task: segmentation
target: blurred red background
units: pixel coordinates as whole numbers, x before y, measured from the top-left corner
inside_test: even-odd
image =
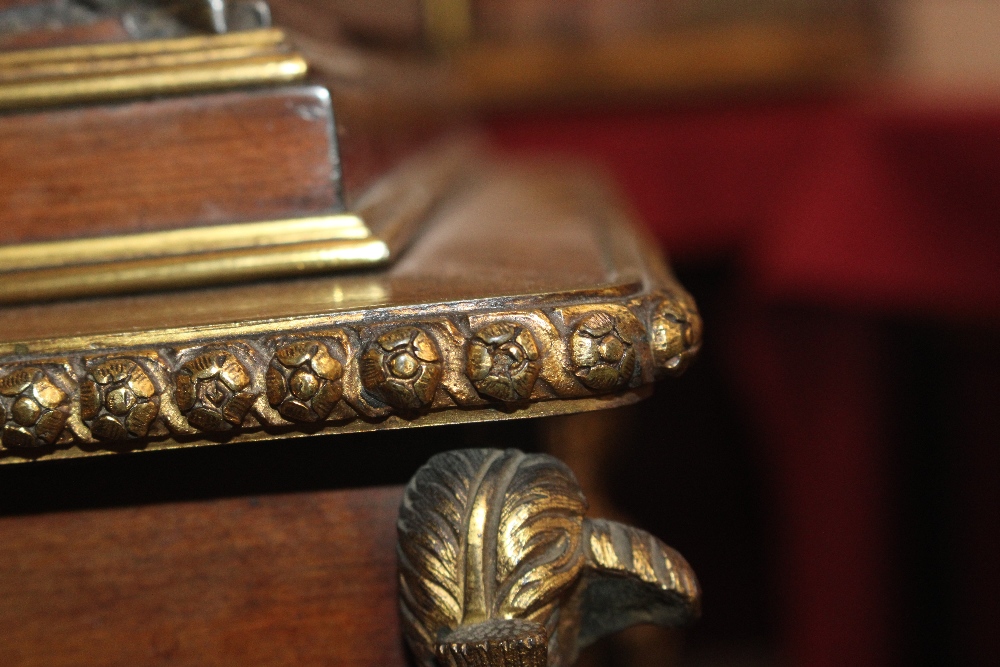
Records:
[[[884,665],[1000,665],[1000,579],[997,575],[1000,447],[1000,104],[988,95],[939,95],[893,83],[827,93],[784,94],[569,111],[517,111],[492,115],[489,128],[496,144],[512,154],[569,156],[605,167],[661,244],[704,313],[707,333],[702,359],[681,382],[664,388],[636,414],[642,423],[622,446],[611,484],[614,501],[687,555],[704,581],[706,617],[689,637],[691,664]]]

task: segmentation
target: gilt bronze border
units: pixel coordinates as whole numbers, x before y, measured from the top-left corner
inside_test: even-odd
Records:
[[[272,331],[252,330],[232,336],[213,336],[213,331],[198,331],[198,341],[181,341],[169,335],[142,348],[81,349],[62,356],[0,360],[0,463],[305,435],[547,415],[621,405],[640,399],[656,376],[681,372],[700,345],[700,321],[689,296],[679,290],[637,294],[627,289],[615,299],[611,293],[568,295],[540,299],[534,308],[483,308],[474,302],[414,308],[375,309],[336,317],[320,326],[307,318],[286,322]]]

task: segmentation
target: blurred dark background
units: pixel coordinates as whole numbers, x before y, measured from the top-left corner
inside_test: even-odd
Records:
[[[611,173],[664,249],[705,316],[706,341],[699,361],[681,380],[660,385],[655,396],[623,418],[627,432],[601,461],[608,502],[689,557],[705,586],[705,618],[687,634],[680,665],[1000,665],[1000,578],[996,569],[1000,527],[1000,351],[997,346],[1000,303],[1000,105],[985,95],[935,97],[863,87],[834,91],[673,101],[658,107],[508,113],[491,118],[496,143],[515,153],[572,155],[600,164]],[[603,665],[665,664],[645,638],[612,640],[594,660]]]
[[[598,165],[611,176],[666,253],[705,317],[706,341],[699,362],[679,381],[661,384],[652,400],[617,415],[597,453],[581,454],[564,442],[556,451],[579,468],[601,502],[646,527],[688,556],[705,586],[705,618],[682,637],[642,629],[594,648],[585,658],[593,665],[988,665],[1000,664],[1000,576],[997,571],[1000,524],[1000,52],[1000,4],[974,1],[901,0],[890,3],[838,2],[654,3],[675,22],[661,34],[700,55],[684,63],[702,76],[632,90],[602,69],[613,95],[585,94],[578,88],[544,104],[526,100],[484,113],[496,146],[515,155],[557,155]],[[746,48],[751,33],[775,50]]]

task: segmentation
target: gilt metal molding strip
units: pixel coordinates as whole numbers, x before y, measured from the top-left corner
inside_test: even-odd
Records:
[[[216,337],[206,330],[197,341],[141,347],[89,348],[54,357],[38,357],[26,352],[0,359],[0,463],[309,434],[374,430],[449,421],[501,419],[553,412],[609,407],[632,399],[657,377],[681,372],[700,347],[701,322],[691,298],[677,287],[646,294],[517,308],[461,311],[450,305],[372,311],[363,319],[330,317],[319,327],[314,319],[286,322],[279,331]]]
[[[60,267],[143,258],[169,257],[200,253],[247,249],[252,247],[351,239],[366,239],[371,235],[363,220],[356,215],[346,213],[306,217],[176,229],[141,233],[28,243],[0,246],[0,272]]]
[[[283,277],[291,274],[333,271],[381,264],[389,259],[389,250],[385,242],[378,238],[346,239],[331,238],[327,240],[276,244],[192,254],[166,254],[162,256],[101,263],[71,265],[24,271],[0,272],[0,303],[22,303],[57,299],[62,300],[88,296],[183,288],[225,283]]]
[[[0,109],[49,106],[114,99],[123,99],[162,94],[290,82],[302,79],[307,73],[307,62],[291,48],[283,32],[277,29],[263,29],[215,35],[37,49],[0,53]]]
[[[567,667],[575,661],[578,651],[601,637],[641,622],[680,627],[698,618],[702,595],[694,572],[681,555],[645,531],[608,520],[585,517],[588,502],[569,468],[553,457],[514,450],[468,449],[437,454],[418,470],[406,488],[398,518],[399,598],[403,633],[420,667]]]

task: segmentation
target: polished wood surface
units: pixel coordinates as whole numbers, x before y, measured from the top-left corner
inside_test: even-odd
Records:
[[[125,335],[138,335],[145,341],[180,340],[201,335],[205,326],[283,328],[285,318],[313,316],[326,323],[333,313],[350,313],[353,319],[377,308],[413,308],[426,304],[507,297],[528,300],[537,295],[580,292],[582,296],[607,288],[620,295],[643,290],[643,280],[662,281],[660,263],[646,256],[632,230],[607,198],[602,199],[592,180],[566,178],[546,169],[523,171],[480,167],[476,180],[437,211],[399,261],[385,271],[268,282],[136,296],[101,298],[0,308],[0,354],[12,352],[17,343],[41,352],[67,351]]]
[[[328,93],[315,86],[248,91],[0,116],[0,243],[9,243],[283,217],[291,217],[330,211],[339,205],[335,184],[334,142]]]
[[[378,487],[361,490],[330,491],[0,518],[0,664],[27,667],[141,665],[339,665],[355,667],[393,667],[403,664],[402,639],[397,625],[395,525],[402,487]]]

